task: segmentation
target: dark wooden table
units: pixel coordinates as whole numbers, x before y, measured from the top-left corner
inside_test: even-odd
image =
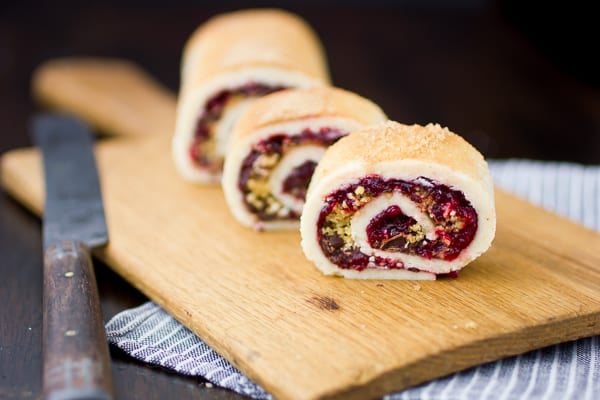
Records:
[[[391,118],[408,123],[438,122],[465,136],[489,158],[521,157],[600,164],[600,99],[598,65],[591,59],[598,47],[590,10],[569,2],[568,8],[546,8],[546,17],[539,17],[536,9],[521,9],[519,2],[462,1],[450,2],[427,2],[429,9],[406,2],[375,1],[366,6],[359,1],[326,3],[314,1],[280,3],[304,16],[319,33],[326,48],[335,85],[357,92],[378,102]],[[172,89],[177,89],[180,54],[185,39],[199,23],[217,12],[250,6],[246,1],[227,1],[219,9],[189,1],[162,2],[158,1],[98,2],[58,2],[52,5],[24,1],[0,5],[0,153],[20,146],[29,146],[28,119],[38,109],[29,95],[29,79],[35,65],[57,56],[82,55],[121,57],[135,61]],[[0,190],[0,399],[39,398],[41,385],[41,246],[40,221]],[[118,399],[187,398],[230,399],[240,397],[225,390],[205,387],[203,379],[180,376],[136,361],[112,348],[114,385]],[[98,262],[97,271],[105,319],[125,309],[143,303],[147,299],[107,267]]]

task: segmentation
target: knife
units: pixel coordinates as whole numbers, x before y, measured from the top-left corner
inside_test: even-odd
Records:
[[[43,222],[44,265],[43,302],[43,393],[46,400],[72,400],[76,399],[107,400],[113,397],[108,349],[90,249],[104,245],[109,241],[99,181],[93,151],[93,138],[90,130],[83,122],[67,115],[57,114],[44,114],[34,118],[32,122],[33,141],[41,150],[43,157],[44,175],[46,192]]]

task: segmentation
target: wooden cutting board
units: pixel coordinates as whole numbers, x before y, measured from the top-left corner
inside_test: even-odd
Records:
[[[130,64],[89,59],[75,64],[71,61],[49,63],[39,70],[34,80],[34,96],[58,108],[66,108],[114,134],[130,137],[105,140],[96,147],[109,227],[110,245],[95,254],[272,394],[281,399],[368,398],[395,391],[481,363],[568,340],[600,334],[600,235],[498,190],[496,194],[498,222],[497,238],[488,252],[461,272],[460,277],[429,282],[387,281],[361,281],[323,276],[301,253],[298,232],[258,233],[238,225],[229,213],[219,188],[193,185],[179,178],[171,160],[170,146],[176,98]],[[2,180],[6,189],[37,214],[42,213],[43,192],[40,161],[37,151],[23,148],[2,156]]]

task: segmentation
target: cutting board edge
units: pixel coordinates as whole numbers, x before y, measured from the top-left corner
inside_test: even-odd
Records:
[[[532,346],[528,344],[527,338],[532,337],[545,338],[534,348],[539,348],[600,334],[600,309],[568,318],[564,318],[559,321],[551,320],[537,325],[494,337],[483,339],[454,348],[443,350],[439,353],[425,357],[415,363],[403,365],[388,371],[371,375],[370,379],[352,387],[345,385],[327,389],[322,392],[308,393],[304,396],[289,392],[286,385],[277,386],[277,381],[241,357],[236,356],[235,350],[218,338],[213,336],[210,331],[202,328],[202,324],[193,321],[183,308],[172,307],[166,299],[151,286],[133,284],[141,291],[185,326],[194,326],[193,331],[212,348],[219,348],[218,352],[237,368],[258,384],[268,389],[276,398],[293,400],[330,398],[335,399],[361,399],[367,397],[377,397],[394,391],[398,391],[484,363],[498,360],[505,357],[521,354],[531,350]],[[413,374],[411,367],[426,371],[435,370],[432,365],[447,364],[447,369],[437,368],[438,374],[433,379],[427,371],[423,375]],[[476,349],[495,348],[499,350],[480,358],[468,358]],[[111,264],[111,257],[105,254],[102,259],[122,276],[127,268],[115,267]],[[403,381],[401,377],[405,375],[416,377],[408,381]],[[463,360],[460,365],[452,365],[453,360]],[[390,388],[389,382],[398,382],[399,379],[401,383]],[[566,325],[570,330],[565,334]]]
[[[424,357],[414,362],[381,373],[366,382],[325,393],[321,393],[305,399],[351,400],[356,399],[373,398],[400,391],[455,373],[502,359],[542,349],[549,346],[594,336],[600,335],[600,310],[584,315],[579,315],[559,321],[549,321],[545,324],[529,327],[517,332],[519,337],[514,336],[515,332],[473,342],[468,344],[443,351],[432,356]],[[459,360],[464,361],[466,355],[473,354],[473,349],[496,348],[503,350],[457,365],[452,365],[452,361]],[[545,337],[545,343],[533,350],[527,344],[527,338],[532,336]],[[442,371],[433,378],[429,372],[424,377],[420,375],[412,375],[415,369],[423,371]],[[568,325],[570,329],[569,333],[551,336],[546,332],[559,332],[558,326],[564,329],[564,325]],[[277,398],[293,400],[300,400],[296,397],[288,397],[286,393],[281,393],[284,397],[279,397],[280,392],[273,392]],[[449,366],[446,370],[439,368],[439,364],[445,364]],[[507,347],[507,343],[514,343],[514,346]],[[410,377],[403,380],[403,376]]]

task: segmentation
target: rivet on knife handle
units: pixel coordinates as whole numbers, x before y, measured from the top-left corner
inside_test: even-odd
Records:
[[[33,122],[33,140],[42,149],[46,192],[43,227],[44,235],[44,279],[43,350],[44,354],[43,389],[45,400],[105,400],[112,399],[110,360],[94,271],[89,248],[106,245],[108,237],[100,188],[93,151],[93,140],[89,128],[77,119],[61,114],[50,114],[36,117]]]

